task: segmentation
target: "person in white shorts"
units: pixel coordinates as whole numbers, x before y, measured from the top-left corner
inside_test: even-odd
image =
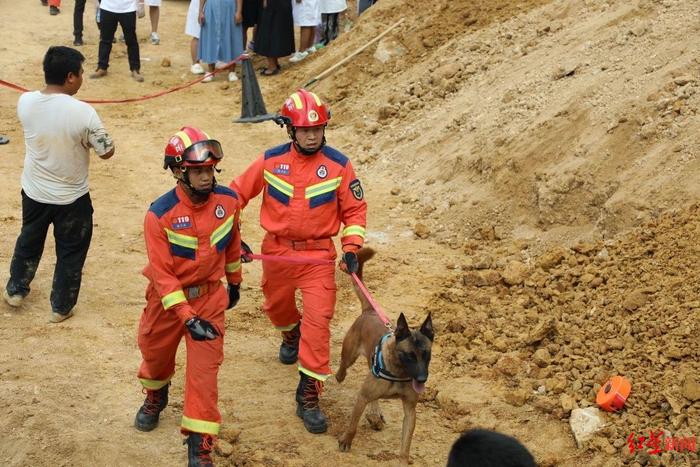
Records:
[[[191,36],[190,50],[192,59],[191,72],[194,74],[204,74],[204,69],[199,62],[198,55],[198,46],[201,29],[201,26],[198,21],[199,11],[199,0],[191,0],[188,10],[185,28],[185,34]]]
[[[150,40],[153,45],[157,45],[161,42],[159,36],[157,32],[159,21],[160,12],[161,0],[145,0],[145,2],[149,7],[149,16],[151,24],[151,29]]]
[[[297,62],[302,60],[315,51],[314,42],[316,27],[320,24],[322,19],[321,15],[320,0],[294,0],[293,4],[293,12],[294,24],[300,27],[300,43],[298,51],[288,60],[291,62]]]

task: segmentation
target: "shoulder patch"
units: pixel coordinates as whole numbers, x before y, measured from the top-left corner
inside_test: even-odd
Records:
[[[354,179],[349,185],[349,189],[350,189],[353,196],[353,197],[359,201],[363,199],[364,195],[363,189],[361,185],[361,183],[359,179]]]
[[[286,143],[267,150],[265,151],[264,156],[265,161],[270,158],[280,156],[289,152],[291,148],[291,141],[290,143]]]
[[[348,158],[339,151],[329,146],[325,145],[321,150],[323,155],[337,163],[343,167],[347,166]]]
[[[179,203],[179,198],[177,197],[176,190],[172,188],[172,190],[163,195],[151,204],[149,211],[153,212],[159,219]]]
[[[221,185],[216,185],[213,190],[214,193],[224,195],[230,196],[238,200],[238,196],[236,192],[229,188]]]

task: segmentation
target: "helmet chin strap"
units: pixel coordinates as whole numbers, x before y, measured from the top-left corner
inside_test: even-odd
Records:
[[[288,128],[288,132],[296,150],[303,155],[310,156],[315,154],[323,148],[326,143],[325,132],[321,143],[318,148],[310,150],[302,147],[299,143],[296,137],[296,128],[290,125]]]

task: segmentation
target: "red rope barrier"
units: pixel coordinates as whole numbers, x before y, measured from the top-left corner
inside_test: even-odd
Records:
[[[225,65],[227,66],[207,73],[201,77],[189,82],[163,91],[148,95],[139,97],[119,99],[81,99],[81,101],[91,104],[107,104],[126,103],[142,101],[151,99],[175,92],[189,87],[200,82],[208,76],[213,76],[228,69],[234,64],[250,58],[247,54],[244,53]],[[21,92],[28,92],[30,90],[21,86],[0,79],[0,85]]]

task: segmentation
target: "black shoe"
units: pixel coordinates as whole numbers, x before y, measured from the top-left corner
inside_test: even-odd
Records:
[[[168,396],[169,384],[167,384],[160,389],[156,390],[150,390],[146,389],[146,399],[136,415],[134,426],[141,431],[151,431],[156,428],[159,422],[159,416],[163,409],[167,406],[168,400]]]
[[[49,7],[49,11],[50,15],[58,15],[60,12],[59,8],[53,5]]]
[[[183,443],[188,445],[188,467],[213,467],[214,465],[210,455],[214,445],[215,439],[212,435],[197,433],[190,433]]]
[[[40,0],[41,4],[44,6],[48,6],[48,0]]]
[[[298,358],[299,343],[301,334],[300,331],[300,323],[299,323],[291,330],[282,332],[283,341],[280,346],[279,353],[279,359],[281,363],[289,365],[296,363]]]
[[[321,410],[319,406],[319,396],[323,388],[323,382],[300,372],[300,381],[297,388],[296,395],[297,408],[296,413],[303,421],[305,427],[310,433],[317,434],[323,433],[327,431],[327,420],[325,415]]]
[[[73,45],[76,46],[82,46],[84,45],[83,40],[84,39],[80,38],[76,37],[73,42]]]

